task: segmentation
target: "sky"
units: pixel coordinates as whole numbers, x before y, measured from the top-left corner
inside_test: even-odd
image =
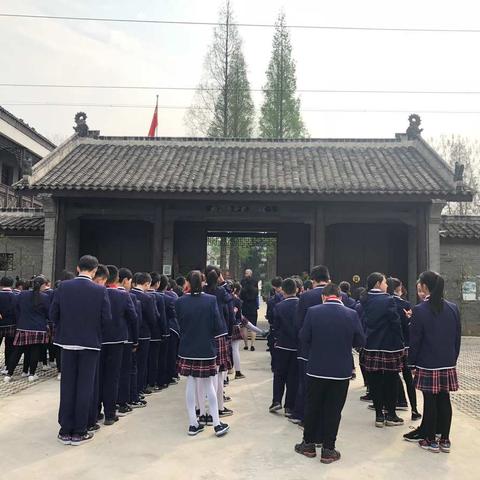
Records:
[[[0,18],[0,83],[23,83],[172,86],[179,87],[195,87],[201,79],[204,59],[213,37],[213,26],[114,23]],[[297,88],[302,89],[480,91],[479,33],[445,33],[300,29],[290,30],[297,71]],[[480,95],[320,93],[300,93],[302,114],[311,138],[388,138],[408,127],[408,112],[420,113],[426,139],[448,133],[480,138]],[[147,135],[157,94],[161,106],[189,107],[194,91],[119,90],[18,88],[0,86],[0,104],[56,142],[73,133],[73,118],[77,111],[87,111],[89,127],[107,135]],[[339,0],[232,0],[235,18],[240,23],[273,24],[282,8],[288,25],[334,25],[339,26],[480,29],[480,5],[478,1],[408,0],[399,1]],[[81,0],[0,0],[0,13],[32,14],[216,22],[222,0]],[[251,86],[259,89],[265,84],[265,73],[271,52],[273,28],[240,27]],[[158,136],[187,136],[184,121],[185,110],[160,108]],[[91,104],[114,105],[143,105],[149,108],[96,107]],[[19,105],[23,103],[72,103],[79,106]],[[258,110],[262,101],[262,93],[252,94]],[[427,113],[433,111],[472,111],[478,113]],[[310,111],[334,109],[342,112]]]

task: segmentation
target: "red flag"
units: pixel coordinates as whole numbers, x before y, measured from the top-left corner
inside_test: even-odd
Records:
[[[151,125],[148,133],[148,137],[155,137],[156,135],[156,130],[158,126],[158,94],[157,96],[156,105],[151,123]]]

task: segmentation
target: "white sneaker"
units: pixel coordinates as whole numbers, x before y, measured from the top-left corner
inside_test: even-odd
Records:
[[[29,377],[28,375],[28,380],[29,382],[33,382],[37,380],[38,380],[39,377],[36,375],[30,375]]]
[[[11,377],[7,375],[4,377],[4,382],[7,383],[11,381],[12,377]]]
[[[48,364],[47,365],[43,365],[42,367],[42,371],[48,371],[50,368]]]
[[[57,376],[57,380],[60,381],[61,379],[61,374],[60,372]]]
[[[21,374],[21,378],[29,377],[29,373],[22,372]]]
[[[8,371],[6,367],[4,367],[0,372],[1,375],[7,375],[8,373]]]
[[[52,368],[56,368],[56,364],[53,360],[53,362],[49,362],[49,366]]]

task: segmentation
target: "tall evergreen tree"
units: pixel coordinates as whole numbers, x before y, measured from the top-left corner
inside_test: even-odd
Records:
[[[247,76],[247,67],[242,51],[242,43],[236,26],[233,20],[233,13],[230,1],[226,0],[224,7],[220,11],[219,25],[214,29],[214,39],[205,59],[203,78],[199,85],[190,108],[186,113],[185,122],[190,131],[194,135],[202,134],[212,137],[237,137],[241,138],[250,137],[253,133],[255,112]]]
[[[289,33],[285,21],[285,14],[281,12],[276,22],[273,43],[272,54],[266,74],[267,80],[264,89],[264,102],[261,108],[261,115],[259,123],[260,134],[261,138],[301,138],[308,135],[300,114],[300,99],[296,97],[296,70],[295,63],[292,57],[292,48]]]

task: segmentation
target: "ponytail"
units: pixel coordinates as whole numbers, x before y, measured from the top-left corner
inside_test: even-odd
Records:
[[[209,292],[214,292],[218,284],[218,276],[215,270],[211,270],[211,271],[207,273],[206,278],[207,288],[205,289]]]
[[[33,297],[33,302],[34,310],[40,304],[41,300],[40,292],[41,288],[45,283],[46,285],[46,279],[42,276],[38,276],[33,279],[32,283]]]
[[[420,276],[418,282],[421,284],[426,285],[430,293],[430,296],[428,300],[429,305],[433,313],[438,314],[443,310],[444,304],[444,280],[442,276],[435,272],[431,271],[424,271]]]
[[[360,301],[362,302],[366,300],[368,296],[368,292],[373,289],[378,282],[382,282],[385,277],[386,276],[382,273],[378,272],[372,272],[367,278],[367,286],[366,290],[362,293],[360,297]]]
[[[395,291],[398,287],[402,286],[402,282],[397,278],[393,277],[389,277],[387,280],[387,293],[391,294],[389,295],[394,295]]]
[[[199,296],[202,292],[202,275],[200,271],[196,270],[191,270],[187,276],[187,281],[189,282],[190,286],[190,292],[192,296]]]

